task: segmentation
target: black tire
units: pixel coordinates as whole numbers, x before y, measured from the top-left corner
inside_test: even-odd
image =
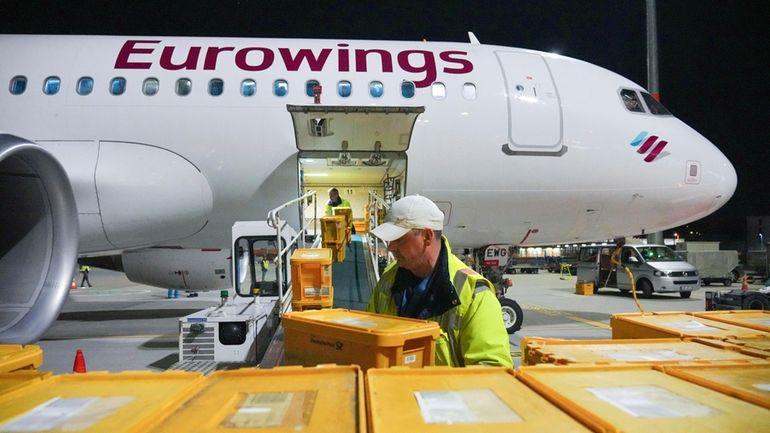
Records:
[[[728,278],[725,278],[723,281],[723,285],[726,287],[728,287],[732,285],[732,279]]]
[[[690,291],[683,291],[679,292],[681,298],[683,299],[687,299],[691,297],[692,292]]]
[[[500,298],[499,300],[501,305],[503,322],[508,334],[512,334],[520,329],[523,321],[523,311],[516,301],[506,298]]]
[[[741,308],[744,310],[770,310],[770,301],[766,297],[762,295],[757,293],[752,293],[754,294],[749,294],[744,297],[741,303]]]
[[[641,292],[642,296],[645,298],[651,298],[653,293],[653,288],[650,282],[646,280],[641,280],[637,282],[637,292]]]

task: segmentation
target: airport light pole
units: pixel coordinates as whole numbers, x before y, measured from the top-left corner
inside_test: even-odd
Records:
[[[657,24],[656,11],[656,0],[646,0],[646,24],[647,46],[647,64],[648,90],[653,97],[659,101],[660,97],[658,66]],[[662,231],[647,234],[647,242],[653,244],[664,244]]]

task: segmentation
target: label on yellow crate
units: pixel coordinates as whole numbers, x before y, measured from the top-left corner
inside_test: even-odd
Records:
[[[53,398],[41,404],[22,415],[0,426],[0,432],[36,432],[53,430],[70,431],[80,431],[88,428],[113,413],[122,406],[132,401],[134,397],[126,396],[107,397]]]
[[[586,389],[600,399],[634,417],[641,418],[668,418],[691,417],[701,417],[718,415],[720,412],[712,408],[657,386],[629,386],[625,387],[602,387],[588,388]]]
[[[759,383],[755,384],[752,384],[752,386],[761,390],[770,392],[770,383]]]
[[[700,322],[693,320],[687,321],[677,321],[661,323],[662,326],[668,327],[685,331],[714,332],[722,331],[722,329],[706,325]]]
[[[749,322],[754,323],[759,325],[766,326],[770,327],[770,319],[749,319],[745,321]]]
[[[360,318],[350,317],[344,317],[346,318],[333,319],[329,321],[341,324],[363,328],[374,328],[378,326],[376,322]]]
[[[638,361],[664,361],[687,360],[697,359],[691,355],[682,354],[670,349],[644,350],[632,349],[626,350],[612,349],[593,346],[589,346],[589,350],[601,356],[621,362]]]
[[[423,419],[426,424],[471,424],[517,422],[522,421],[521,417],[508,406],[490,389],[477,389],[473,390],[451,391],[420,391],[414,393]]]
[[[228,419],[223,422],[222,426],[228,428],[252,428],[281,427],[293,430],[301,430],[308,424],[316,398],[316,391],[300,391],[296,392],[251,393],[244,395],[238,410]]]

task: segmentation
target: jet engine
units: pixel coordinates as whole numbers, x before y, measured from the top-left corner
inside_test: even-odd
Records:
[[[57,317],[66,298],[73,276],[77,259],[79,236],[78,216],[74,196],[67,174],[55,157],[39,146],[12,135],[0,133],[0,201],[2,208],[0,215],[0,343],[26,344],[36,342]]]

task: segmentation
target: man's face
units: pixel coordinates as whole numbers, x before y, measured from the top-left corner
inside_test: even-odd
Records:
[[[331,201],[336,202],[339,196],[338,192],[336,190],[333,190],[329,191],[329,197]]]
[[[428,261],[426,252],[427,244],[425,231],[418,229],[413,229],[397,240],[391,241],[388,245],[388,249],[395,257],[399,266],[413,272],[416,269]]]

